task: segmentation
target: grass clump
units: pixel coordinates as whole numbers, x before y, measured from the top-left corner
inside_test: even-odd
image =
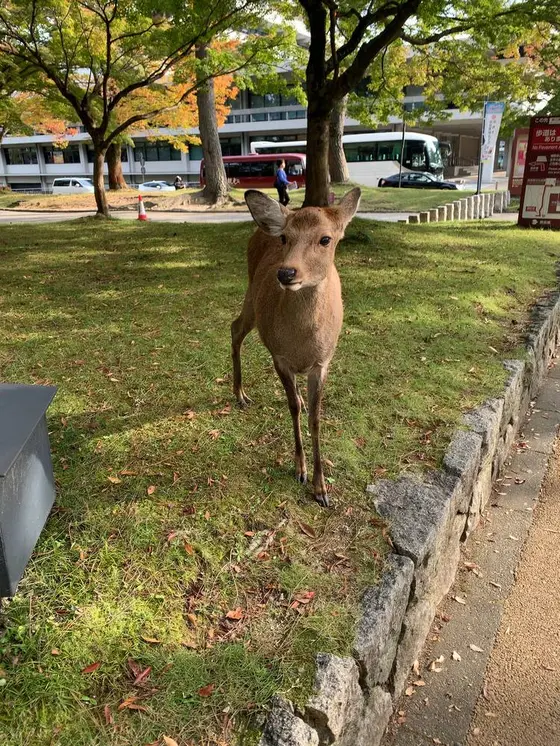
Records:
[[[0,240],[3,280],[0,297],[5,333],[0,355],[2,380],[59,385],[49,418],[58,493],[57,502],[16,597],[5,605],[0,634],[0,741],[18,746],[23,744],[69,746],[159,744],[164,733],[182,744],[253,743],[267,703],[275,690],[302,702],[310,690],[315,652],[349,653],[362,590],[377,580],[387,545],[363,487],[374,478],[437,466],[462,411],[497,393],[506,378],[500,360],[519,353],[520,335],[530,303],[552,284],[559,250],[555,235],[491,223],[405,226],[354,221],[337,255],[345,298],[345,325],[327,387],[323,423],[323,446],[334,509],[322,511],[292,477],[292,442],[290,414],[267,352],[253,334],[244,345],[244,380],[255,405],[244,413],[234,410],[230,388],[229,324],[240,308],[246,281],[245,250],[250,225],[102,224],[84,220],[73,223],[3,227]]]

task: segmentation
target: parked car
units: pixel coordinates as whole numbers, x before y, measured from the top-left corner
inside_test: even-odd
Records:
[[[64,195],[77,194],[94,193],[94,185],[92,180],[88,178],[76,177],[55,178],[52,185],[52,193],[55,195]]]
[[[406,188],[441,189],[448,190],[456,190],[460,187],[454,182],[438,180],[432,174],[425,172],[404,172],[401,177],[401,187]],[[389,177],[379,179],[378,187],[399,187],[399,173]]]
[[[169,182],[163,181],[148,181],[150,182],[145,182],[138,185],[139,192],[175,192],[176,190],[174,184]]]

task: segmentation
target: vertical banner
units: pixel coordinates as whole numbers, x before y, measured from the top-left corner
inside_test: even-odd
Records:
[[[529,133],[529,128],[521,128],[515,130],[509,165],[508,188],[512,196],[520,197],[522,190]]]
[[[531,118],[518,223],[519,225],[533,227],[560,228],[560,116],[536,117]]]
[[[496,146],[502,118],[505,107],[504,102],[486,102],[484,106],[482,137],[480,156],[481,156],[482,173],[481,184],[488,184],[492,182]]]

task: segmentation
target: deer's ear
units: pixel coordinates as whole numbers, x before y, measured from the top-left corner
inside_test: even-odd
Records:
[[[277,202],[258,190],[247,190],[245,193],[245,200],[254,220],[263,231],[273,236],[279,236],[283,233],[289,211]]]
[[[337,207],[338,214],[343,222],[343,226],[346,227],[355,214],[358,208],[361,196],[361,190],[359,187],[355,187],[342,197]]]

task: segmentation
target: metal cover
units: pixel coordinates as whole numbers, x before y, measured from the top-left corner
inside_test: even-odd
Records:
[[[58,388],[51,386],[38,386],[19,384],[0,384],[0,477],[5,477],[37,426],[55,395]]]

